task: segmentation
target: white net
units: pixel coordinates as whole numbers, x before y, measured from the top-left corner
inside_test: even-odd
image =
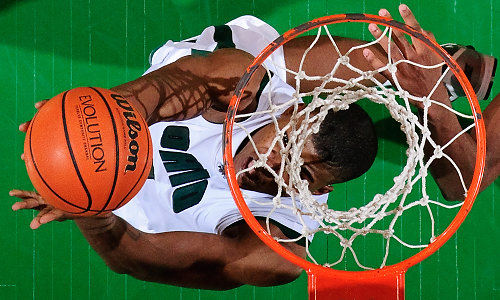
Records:
[[[279,209],[289,209],[303,226],[299,238],[279,239],[283,243],[296,242],[301,239],[305,239],[308,256],[311,261],[330,267],[338,266],[349,254],[360,269],[382,268],[387,265],[392,243],[398,243],[404,247],[420,249],[431,243],[440,232],[436,232],[436,207],[457,210],[463,202],[445,202],[429,195],[427,189],[430,174],[429,167],[433,161],[444,157],[454,166],[461,182],[464,194],[468,191],[460,170],[453,160],[443,151],[461,135],[472,128],[474,124],[468,126],[444,145],[439,146],[433,138],[428,126],[428,110],[434,106],[441,106],[462,118],[473,119],[470,114],[460,112],[432,98],[438,86],[449,71],[444,62],[428,66],[421,65],[409,60],[400,60],[395,62],[391,59],[390,46],[387,55],[388,64],[376,70],[363,71],[350,63],[352,53],[378,43],[385,36],[392,37],[392,28],[387,27],[381,37],[377,40],[351,48],[345,53],[341,52],[334,37],[330,33],[327,26],[319,27],[316,37],[304,53],[298,70],[290,70],[280,66],[275,66],[296,77],[295,92],[291,100],[281,105],[274,104],[271,94],[267,98],[269,110],[261,112],[270,115],[276,131],[276,135],[267,152],[260,153],[248,129],[247,134],[258,158],[247,168],[238,172],[237,177],[256,168],[265,168],[274,178],[278,186],[278,191],[272,201],[260,201],[253,199],[245,199],[263,206],[271,206],[269,215]],[[309,190],[309,182],[301,177],[301,169],[303,162],[301,155],[308,139],[317,132],[329,111],[345,110],[353,103],[364,101],[364,99],[385,107],[392,118],[398,122],[407,144],[406,163],[401,168],[401,173],[394,177],[394,183],[384,192],[376,193],[371,200],[363,200],[359,207],[349,207],[345,210],[332,209],[330,205],[317,202]],[[398,81],[397,73],[399,64],[410,64],[424,69],[438,68],[443,70],[441,76],[428,95],[421,97],[416,96],[403,89]],[[311,49],[315,47],[322,35],[328,37],[339,58],[331,71],[320,76],[309,76],[303,69],[303,65]],[[429,223],[427,236],[421,236],[418,242],[406,241],[395,229],[405,213],[415,207],[422,209],[428,215],[419,214],[419,218]],[[383,239],[383,254],[378,263],[367,265],[359,257],[358,252],[366,252],[366,243],[356,249],[354,245],[358,239],[364,239],[372,234]],[[336,241],[338,251],[333,255],[320,254],[321,260],[311,250],[311,237],[319,233],[327,235],[329,241]],[[268,163],[268,156],[277,148],[282,158],[279,169],[271,167]],[[279,123],[280,113],[290,106],[294,107],[289,123],[285,124]],[[346,80],[336,76],[340,67],[346,67],[357,75]],[[394,84],[390,86],[378,80],[376,75],[388,70]],[[301,92],[301,85],[306,81],[318,83],[316,88],[309,92]],[[314,219],[319,226],[312,228],[306,225],[305,217]],[[419,117],[412,104],[421,102],[423,106]],[[309,99],[310,103],[303,109],[298,108],[303,99]],[[285,193],[293,200],[285,204],[280,200]],[[424,147],[433,147],[431,155],[424,155]],[[247,118],[253,114],[244,114],[236,117],[236,121],[240,118]],[[233,126],[245,129],[241,122]],[[335,201],[345,201],[345,199],[329,199]],[[289,141],[284,141],[286,134]],[[329,88],[334,83],[335,88]],[[270,224],[268,215],[267,224]]]

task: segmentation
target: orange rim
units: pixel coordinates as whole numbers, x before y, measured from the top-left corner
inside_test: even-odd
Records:
[[[224,161],[226,177],[233,197],[239,210],[248,224],[264,243],[287,260],[301,267],[309,273],[319,274],[324,273],[341,276],[346,278],[369,279],[375,277],[402,274],[410,267],[425,259],[446,243],[462,223],[470,210],[478,193],[484,170],[486,146],[484,120],[476,96],[471,85],[466,76],[455,60],[435,42],[430,39],[425,35],[406,25],[394,20],[374,15],[364,14],[340,14],[315,19],[289,30],[269,44],[254,60],[244,73],[235,90],[229,106],[224,124],[224,134],[223,138],[224,150]],[[332,269],[315,264],[295,255],[277,242],[257,221],[244,201],[241,191],[237,183],[232,154],[232,131],[238,106],[247,84],[253,74],[262,63],[278,48],[299,35],[307,31],[321,26],[345,22],[354,22],[373,23],[394,28],[417,38],[423,42],[443,59],[458,79],[466,94],[473,114],[477,139],[477,151],[475,167],[472,182],[467,192],[467,196],[460,210],[447,228],[431,243],[425,248],[416,254],[396,264],[387,266],[380,269],[360,271],[345,271]]]

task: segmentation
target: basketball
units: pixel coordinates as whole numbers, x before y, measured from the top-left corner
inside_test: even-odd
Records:
[[[30,180],[37,191],[50,205],[67,212],[84,216],[95,215],[114,210],[126,204],[140,189],[147,178],[152,164],[152,145],[147,123],[125,98],[118,94],[106,89],[90,87],[80,87],[62,93],[49,100],[35,115],[27,131],[24,146],[25,162]]]

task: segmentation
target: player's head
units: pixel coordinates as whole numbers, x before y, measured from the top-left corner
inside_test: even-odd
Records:
[[[321,125],[318,133],[312,136],[312,140],[315,151],[320,160],[324,161],[333,172],[333,183],[339,183],[354,179],[362,175],[370,168],[374,161],[378,147],[378,143],[373,123],[370,117],[361,107],[356,104],[351,104],[349,109],[336,112],[330,112]]]
[[[310,189],[313,194],[319,194],[326,193],[332,190],[330,184],[344,182],[355,178],[366,172],[372,164],[375,158],[377,150],[377,140],[373,123],[367,113],[356,104],[351,104],[349,109],[336,112],[330,111],[321,125],[318,133],[313,135],[305,141],[305,145],[300,157],[304,160],[301,170],[301,177],[308,180]],[[256,168],[241,174],[238,178],[238,184],[242,188],[266,193],[276,195],[278,188],[273,176],[264,168]],[[275,137],[276,132],[273,124],[269,124],[251,134],[259,153],[266,153]],[[247,143],[237,153],[234,157],[234,164],[236,172],[248,168],[258,159],[257,155],[251,144]],[[267,159],[267,164],[278,173],[281,163],[280,148],[276,145],[271,152]],[[283,113],[279,119],[280,128],[288,123],[292,114],[292,108]],[[283,178],[287,181],[286,174]]]

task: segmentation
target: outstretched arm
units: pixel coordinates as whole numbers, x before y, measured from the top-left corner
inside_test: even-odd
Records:
[[[122,219],[111,213],[105,215],[92,217],[81,217],[74,220],[88,242],[112,270],[121,274],[127,274],[142,280],[187,287],[220,290],[230,289],[245,284],[261,286],[269,286],[287,283],[298,277],[301,272],[300,268],[287,261],[274,252],[263,243],[258,238],[243,221],[237,222],[226,229],[222,235],[192,232],[173,232],[150,234],[139,231]],[[31,223],[31,227],[35,229],[42,225],[55,220],[59,221],[75,218],[75,216],[52,207],[46,203],[41,196],[34,192],[14,190],[9,194],[22,200],[12,206],[13,210],[30,209],[41,210]],[[284,246],[301,257],[305,255],[304,247],[294,244]],[[286,238],[276,226],[270,225],[273,236]]]
[[[220,290],[229,289],[245,284],[264,286],[283,284],[293,280],[299,275],[301,270],[272,251],[255,236],[244,222],[235,225],[222,235],[192,232],[171,232],[156,234],[149,234],[139,231],[117,216],[110,214],[99,219],[93,218],[79,219],[75,220],[82,233],[93,248],[114,271],[131,275],[141,280],[157,282],[186,287]],[[292,245],[297,252],[303,252],[303,247],[296,245]]]
[[[201,114],[210,121],[220,123],[224,120],[227,107],[233,92],[242,74],[254,59],[250,54],[238,49],[219,49],[205,56],[186,56],[159,69],[130,82],[111,88],[128,99],[141,113],[149,124],[162,120],[180,120],[192,118]],[[303,69],[308,75],[318,75],[327,73],[336,64],[338,56],[327,36],[322,36],[317,44],[307,56]],[[310,45],[314,37],[304,36],[295,39],[284,45],[284,51],[287,69],[297,70],[304,52]],[[255,97],[265,71],[260,67],[249,83],[238,108],[239,112],[251,112],[258,106]],[[352,47],[367,42],[346,38],[335,37],[340,52],[344,53]],[[368,70],[370,66],[363,57],[360,49],[350,55],[352,64],[363,70]],[[357,75],[356,73],[341,65],[336,76],[347,80]],[[383,61],[384,55],[382,48],[377,44],[370,47]],[[302,91],[309,91],[318,85],[314,82],[303,82]],[[295,79],[288,72],[286,80],[290,85],[295,86]],[[382,80],[382,75],[378,79]]]
[[[189,119],[202,114],[210,121],[218,123],[223,122],[226,110],[235,87],[244,71],[253,59],[251,55],[243,51],[235,49],[220,49],[206,56],[187,56],[130,82],[111,88],[126,98],[138,109],[149,124],[164,120],[168,121]],[[256,108],[254,99],[264,72],[262,67],[250,82],[238,109],[242,113]]]

